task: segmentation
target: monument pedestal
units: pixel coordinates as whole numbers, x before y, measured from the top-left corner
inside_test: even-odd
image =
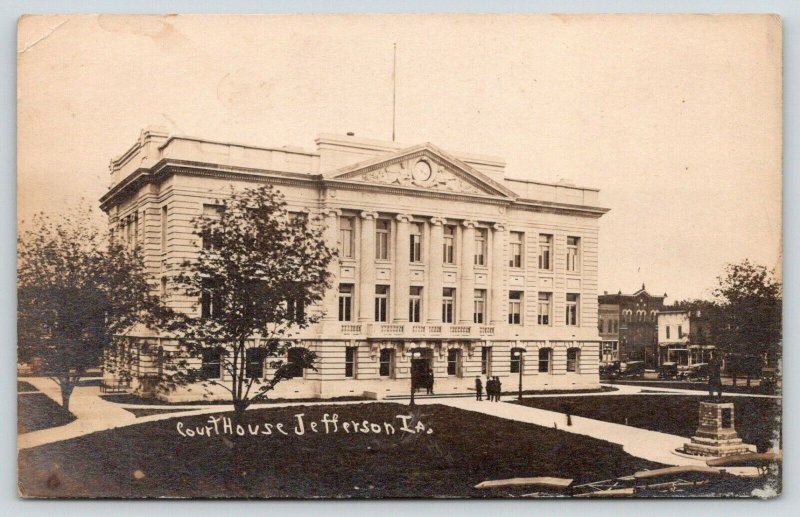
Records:
[[[736,433],[734,415],[734,403],[700,402],[699,413],[699,426],[690,443],[686,443],[681,452],[692,455],[708,457],[721,457],[756,452],[755,446],[743,443]]]

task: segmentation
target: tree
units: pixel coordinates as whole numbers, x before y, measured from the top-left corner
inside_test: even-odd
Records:
[[[18,360],[30,363],[40,362],[42,371],[56,381],[61,389],[63,407],[69,411],[69,400],[73,390],[88,368],[99,365],[104,347],[110,344],[114,335],[123,333],[137,323],[154,327],[161,312],[158,297],[154,295],[138,251],[110,238],[94,224],[92,210],[79,208],[63,216],[55,217],[40,213],[35,216],[29,229],[18,237]]]
[[[739,264],[730,264],[725,267],[725,274],[719,278],[719,285],[714,292],[719,308],[718,318],[713,326],[720,346],[730,356],[734,374],[741,369],[746,374],[748,383],[761,361],[773,361],[779,356],[782,338],[782,284],[775,279],[774,272],[746,260]]]
[[[196,260],[187,261],[173,281],[175,290],[200,301],[200,314],[181,314],[171,328],[180,339],[179,356],[166,367],[167,387],[198,382],[206,388],[216,385],[229,392],[235,410],[234,417],[239,422],[248,406],[266,398],[279,382],[296,374],[304,368],[314,368],[315,353],[297,346],[295,332],[317,321],[320,315],[305,309],[321,300],[325,290],[330,287],[328,265],[336,253],[325,245],[320,228],[312,226],[304,214],[289,214],[282,194],[268,186],[232,193],[228,200],[219,202],[220,208],[216,217],[202,216],[194,221],[196,233],[203,242]],[[213,368],[203,368],[196,359],[204,356],[215,358]]]

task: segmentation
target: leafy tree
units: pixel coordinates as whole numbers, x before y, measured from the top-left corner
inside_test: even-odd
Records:
[[[297,346],[295,333],[318,320],[320,315],[305,309],[321,300],[325,290],[330,287],[328,265],[336,253],[325,245],[320,228],[312,226],[306,217],[288,213],[283,195],[268,186],[232,193],[228,201],[220,201],[220,209],[216,217],[202,216],[194,221],[196,232],[203,242],[196,260],[187,261],[173,281],[176,291],[200,301],[200,314],[181,314],[171,327],[180,338],[178,357],[165,366],[166,388],[198,382],[210,392],[209,386],[218,386],[230,393],[237,421],[249,405],[265,399],[278,383],[305,368],[314,368],[315,353]],[[204,369],[199,358],[205,355],[219,359],[219,369]]]
[[[753,264],[746,260],[741,263],[727,265],[723,276],[719,277],[719,285],[714,292],[719,307],[719,311],[713,325],[720,347],[729,355],[735,381],[738,370],[744,370],[749,385],[751,375],[755,373],[761,361],[773,361],[779,356],[782,339],[782,284],[776,280],[773,272],[760,265]]]
[[[28,229],[18,236],[18,360],[23,362],[40,364],[40,369],[60,384],[63,407],[68,410],[70,397],[74,388],[89,368],[99,365],[104,347],[110,344],[113,336],[125,332],[137,323],[155,326],[159,317],[164,315],[157,296],[153,295],[141,258],[135,249],[130,249],[98,229],[91,209],[79,208],[59,218],[37,213]]]

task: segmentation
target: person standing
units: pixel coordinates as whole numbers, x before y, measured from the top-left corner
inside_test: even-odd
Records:
[[[432,395],[434,394],[433,390],[434,384],[434,373],[432,369],[433,368],[428,368],[427,373],[426,386],[427,384],[427,393],[428,395]]]
[[[713,399],[715,390],[717,393],[717,400],[721,400],[722,396],[721,365],[721,363],[716,352],[712,352],[709,362],[708,371],[708,384],[709,398]]]
[[[495,401],[500,401],[501,394],[502,388],[502,384],[499,378],[496,375],[495,380]]]
[[[477,401],[482,401],[482,395],[483,387],[482,382],[480,376],[476,376],[475,380],[476,398]]]

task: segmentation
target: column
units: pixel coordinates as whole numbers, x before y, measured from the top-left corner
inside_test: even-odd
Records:
[[[423,308],[427,314],[427,323],[432,324],[440,324],[442,312],[443,276],[443,231],[444,219],[437,217],[433,217],[430,221],[430,234],[427,270],[428,280],[425,287],[427,293],[426,300],[426,307]]]
[[[338,279],[340,271],[340,262],[338,258],[333,258],[328,265],[330,288],[326,290],[322,301],[323,321],[338,321]],[[330,208],[322,209],[322,215],[324,219],[325,228],[323,233],[326,246],[337,248],[337,244],[339,236],[339,218],[341,214],[341,210]]]
[[[475,235],[475,221],[471,221],[467,220],[462,223],[463,228],[461,234],[460,279],[458,290],[458,312],[459,316],[458,320],[459,324],[465,325],[473,323],[474,285],[474,257]]]
[[[376,231],[375,222],[378,216],[377,212],[365,211],[361,214],[360,252],[359,299],[359,307],[358,318],[360,322],[364,322],[373,321],[374,316],[373,311],[373,300],[375,293],[375,245]]]
[[[412,216],[405,214],[400,214],[396,216],[397,223],[396,240],[394,257],[395,261],[395,280],[393,288],[394,296],[394,302],[392,310],[393,322],[398,323],[403,323],[408,321],[408,313],[410,273],[409,267],[410,261],[410,248],[409,244],[410,234],[409,224]]]
[[[499,325],[504,323],[503,305],[506,299],[504,286],[504,282],[506,258],[504,251],[505,239],[505,225],[498,223],[493,226],[492,238],[491,263],[491,302],[490,320],[493,325]]]

